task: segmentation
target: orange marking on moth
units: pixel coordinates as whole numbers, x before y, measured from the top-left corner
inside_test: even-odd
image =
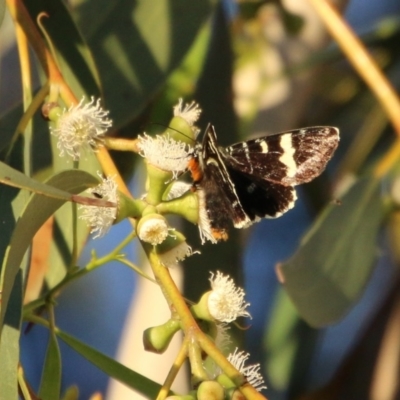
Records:
[[[202,180],[203,174],[202,170],[201,170],[199,162],[194,158],[191,158],[188,163],[188,168],[190,171],[192,178],[194,182],[199,182]]]
[[[225,229],[218,229],[212,228],[211,231],[213,237],[218,241],[222,240],[225,241],[228,239],[228,235]]]

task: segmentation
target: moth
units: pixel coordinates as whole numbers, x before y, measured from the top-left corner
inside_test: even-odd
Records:
[[[188,166],[192,176],[194,189],[201,194],[213,236],[216,241],[228,239],[227,231],[231,222],[235,228],[245,228],[263,218],[277,218],[293,207],[296,199],[295,186],[308,182],[321,174],[337,148],[339,141],[339,129],[328,126],[318,126],[292,130],[234,144],[225,148],[218,146],[217,137],[214,126],[208,125],[201,144],[196,145]]]

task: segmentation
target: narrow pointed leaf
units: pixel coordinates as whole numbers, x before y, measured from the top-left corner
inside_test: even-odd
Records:
[[[294,256],[279,267],[283,278],[286,289],[301,316],[312,326],[319,327],[332,323],[343,317],[355,303],[361,295],[371,274],[375,259],[377,255],[376,240],[384,215],[383,202],[380,195],[380,180],[370,178],[360,180],[345,194],[342,200],[342,205],[330,205],[318,219],[310,230],[305,236]]]
[[[65,203],[65,200],[61,200],[36,194],[34,194],[27,205],[16,225],[2,265],[0,285],[1,296],[0,311],[0,332],[3,325],[4,317],[13,285],[24,255],[30,244],[35,234],[44,222],[59,208]],[[50,179],[47,186],[53,186],[62,192],[75,193],[79,193],[96,183],[97,179],[84,171],[72,170],[62,172]]]
[[[102,206],[114,206],[112,203],[86,197],[83,197],[75,195],[48,184],[37,181],[16,170],[4,163],[0,162],[0,182],[9,186],[27,190],[56,199],[66,201],[72,201],[80,204]],[[96,180],[92,180],[92,185],[99,182]]]
[[[109,357],[61,330],[57,330],[57,335],[72,348],[108,375],[149,398],[156,398],[161,386],[157,383],[136,372],[131,370]]]
[[[61,356],[57,338],[53,332],[50,332],[49,340],[46,355],[45,361],[43,369],[39,394],[40,399],[45,400],[56,400],[60,398],[61,382]]]
[[[10,307],[9,307],[5,316],[5,324],[1,332],[0,349],[0,398],[3,399],[18,400],[18,386],[17,382],[18,378],[18,367],[20,356],[20,349],[19,345],[20,337],[20,331],[22,308],[22,286],[23,286],[21,269],[18,272],[12,291],[9,302]]]

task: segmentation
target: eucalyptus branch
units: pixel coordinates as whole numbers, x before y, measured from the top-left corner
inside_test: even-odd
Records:
[[[130,241],[136,237],[136,232],[134,230],[109,253],[103,257],[97,258],[94,252],[92,254],[92,258],[88,264],[82,269],[71,269],[66,275],[62,281],[61,281],[50,290],[39,298],[31,302],[24,306],[24,319],[36,309],[44,305],[59,292],[74,281],[86,275],[95,269],[111,261],[121,261],[120,252]]]
[[[183,342],[176,358],[166,378],[164,383],[157,396],[156,400],[163,400],[167,397],[173,383],[179,371],[187,357],[188,345],[188,340],[186,337]]]
[[[20,364],[17,369],[17,371],[18,387],[23,399],[26,400],[32,400],[31,392],[30,391],[29,387],[25,379],[23,367]]]
[[[261,400],[266,398],[249,384],[247,383],[246,379],[226,358],[215,345],[211,339],[200,329],[198,325],[170,274],[168,269],[161,263],[158,256],[152,247],[145,244],[144,249],[148,257],[154,275],[161,288],[165,298],[171,310],[179,316],[185,336],[189,338],[188,347],[188,353],[192,354],[191,363],[195,362],[198,367],[202,363],[197,352],[191,352],[190,346],[200,346],[202,350],[216,362],[216,363],[232,381],[248,400]]]

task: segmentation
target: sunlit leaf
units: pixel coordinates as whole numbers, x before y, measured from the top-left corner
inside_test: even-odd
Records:
[[[42,195],[56,199],[66,201],[72,201],[80,204],[102,206],[112,206],[113,203],[102,202],[101,200],[89,198],[85,196],[81,197],[59,189],[48,184],[37,181],[10,167],[6,164],[0,162],[0,183],[10,186],[31,191],[37,194]],[[92,185],[99,182],[97,180],[93,180]],[[68,179],[75,179],[71,175]],[[64,179],[67,179],[67,175],[64,175]]]
[[[140,374],[133,371],[114,360],[63,331],[57,330],[57,335],[72,348],[108,375],[149,398],[156,398],[157,394],[161,387],[159,384],[151,380]]]
[[[15,227],[3,264],[1,274],[0,289],[2,296],[0,307],[0,329],[2,327],[5,313],[13,285],[24,255],[30,244],[34,235],[42,225],[65,201],[43,196],[35,193],[31,198]],[[84,171],[74,170],[62,172],[50,179],[47,186],[51,185],[58,189],[62,192],[79,193],[96,183],[97,179]]]
[[[99,78],[89,49],[83,39],[72,18],[68,9],[62,1],[56,0],[39,0],[31,2],[24,3],[33,20],[36,21],[39,13],[47,13],[46,17],[40,18],[52,42],[63,76],[77,97],[79,98],[83,95],[92,96],[90,95],[99,96],[100,92]]]
[[[132,120],[154,97],[173,69],[177,67],[194,41],[202,27],[211,14],[215,0],[193,0],[189,2],[185,0],[160,0],[156,1],[116,0],[112,2],[101,0],[90,0],[81,2],[74,12],[79,25],[89,44],[101,76],[107,108],[111,110],[111,114],[116,126],[121,126]]]
[[[358,299],[362,293],[370,276],[377,255],[376,240],[384,215],[383,201],[380,195],[380,181],[372,178],[359,180],[344,196],[342,200],[342,205],[330,205],[317,220],[303,239],[295,255],[280,266],[280,271],[283,277],[284,284],[300,315],[312,326],[323,326],[338,320],[345,315]]]
[[[22,288],[23,284],[21,271],[20,270],[13,287],[9,302],[10,307],[7,310],[4,320],[5,324],[1,332],[0,349],[0,363],[1,367],[0,380],[0,398],[5,399],[18,399],[18,391],[17,380],[18,372],[17,370],[20,357],[20,350],[19,346],[20,336],[20,330],[22,307]]]

